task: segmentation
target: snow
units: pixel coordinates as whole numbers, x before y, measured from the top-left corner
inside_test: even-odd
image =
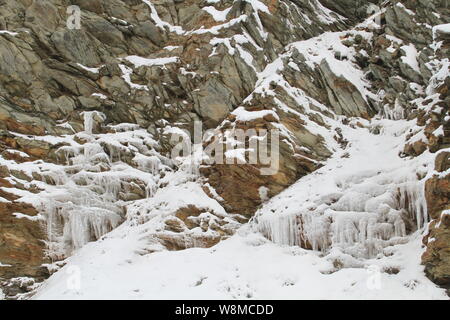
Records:
[[[190,36],[188,35],[210,33],[216,35],[223,29],[231,28],[235,25],[247,20],[248,16],[244,14],[225,23],[213,26],[209,28],[205,28],[202,26],[198,29],[190,30],[186,30],[181,26],[174,26],[160,18],[156,9],[150,0],[143,0],[151,9],[150,17],[154,21],[156,26],[164,30],[181,35]],[[268,7],[262,2],[258,0],[244,0],[251,5],[253,10],[252,14],[257,23],[257,29],[262,39],[267,40],[268,33],[264,29],[258,13],[259,11],[270,14]],[[202,9],[209,13],[217,22],[221,22],[226,21],[226,17],[231,7],[221,11],[216,9],[214,6],[204,6]],[[214,0],[206,3],[211,4],[215,4],[219,1]]]
[[[18,34],[17,32],[13,32],[5,30],[0,30],[0,35],[5,34],[13,36],[17,36]]]
[[[368,89],[368,84],[363,73],[356,65],[354,58],[356,54],[354,48],[343,45],[340,38],[350,34],[353,36],[360,35],[366,39],[371,39],[372,34],[364,31],[351,31],[347,32],[326,32],[317,37],[291,44],[288,49],[292,50],[295,49],[305,57],[306,63],[310,68],[314,69],[325,60],[333,73],[346,79],[354,85],[360,92],[364,98],[371,95]],[[347,59],[340,60],[336,59],[335,54],[339,53],[341,57],[345,57]]]
[[[211,15],[215,21],[222,22],[226,20],[226,17],[228,13],[231,9],[231,7],[223,10],[222,11],[218,10],[213,6],[205,6],[207,7],[203,7],[202,9]]]
[[[111,16],[110,18],[115,22],[117,22],[125,26],[127,26],[131,24],[125,20]]]
[[[59,259],[68,255],[88,242],[99,238],[119,225],[123,220],[123,207],[128,203],[120,198],[125,195],[118,192],[126,185],[140,184],[146,191],[145,197],[150,197],[156,188],[156,183],[161,172],[168,170],[167,162],[152,148],[156,143],[147,131],[134,124],[109,125],[110,133],[102,134],[93,134],[94,121],[105,121],[105,115],[98,111],[89,111],[81,114],[84,118],[85,131],[76,134],[62,137],[32,136],[16,135],[22,138],[41,140],[54,144],[64,143],[56,152],[68,163],[59,165],[39,161],[20,163],[0,158],[0,164],[5,165],[11,170],[17,170],[31,177],[35,172],[43,177],[43,181],[32,181],[33,185],[42,191],[36,194],[28,191],[14,188],[1,188],[5,191],[21,197],[16,201],[30,203],[42,213],[32,217],[19,212],[13,214],[17,219],[28,219],[34,221],[46,220],[48,238],[47,251],[49,257]],[[122,154],[133,155],[138,167],[137,169],[121,161]],[[19,183],[31,189],[31,183],[10,176],[9,181],[12,185]],[[75,138],[80,138],[84,140],[83,144],[76,143]],[[1,198],[2,203],[8,201]]]
[[[309,242],[314,249],[321,250],[326,253],[335,248],[356,258],[368,258],[376,256],[386,247],[399,242],[405,242],[405,227],[401,219],[407,212],[416,223],[416,230],[422,228],[427,222],[426,204],[424,203],[423,182],[416,179],[415,172],[420,172],[432,159],[430,153],[413,160],[405,160],[397,157],[403,146],[408,128],[414,124],[403,120],[392,121],[381,119],[371,125],[383,125],[383,132],[375,136],[366,129],[355,129],[344,127],[343,134],[349,141],[349,148],[336,153],[322,168],[303,178],[276,197],[272,198],[257,214],[256,218],[260,230],[276,243],[284,245],[299,245],[303,241]]]
[[[243,59],[246,64],[250,67],[257,73],[256,69],[253,62],[253,57],[247,50],[242,47],[242,44],[249,43],[257,50],[262,50],[247,33],[239,34],[229,38],[214,38],[210,40],[210,44],[214,46],[212,53],[209,55],[210,57],[215,55],[217,50],[216,46],[219,44],[224,44],[227,48],[230,55],[235,55],[237,49],[241,58]],[[234,46],[231,44],[234,43]]]
[[[438,70],[434,73],[429,82],[429,85],[426,90],[426,94],[430,96],[432,96],[433,100],[439,99],[439,95],[434,93],[435,88],[437,88],[439,84],[440,83],[450,76],[450,59],[448,58],[444,58],[438,62],[437,67]],[[434,102],[429,104],[434,106],[435,102],[436,101],[432,101]]]
[[[130,56],[123,58],[131,63],[136,67],[134,68],[138,68],[142,66],[162,66],[171,63],[175,63],[179,61],[179,57],[177,57],[155,58],[151,59],[133,55],[134,56]]]
[[[361,28],[366,28],[370,30],[374,30],[382,28],[381,27],[380,22],[381,24],[381,16],[386,12],[386,8],[382,8],[378,12],[378,8],[374,7],[372,7],[372,12],[375,11],[375,13],[369,17],[364,21],[356,26],[356,29]]]
[[[142,256],[134,250],[143,242],[134,234],[128,234],[127,242],[122,240],[116,231],[100,243],[91,243],[69,259],[69,264],[54,275],[42,286],[35,299],[187,299],[191,300],[216,299],[389,299],[447,299],[443,289],[439,289],[426,278],[419,263],[421,249],[417,241],[393,247],[390,251],[392,255],[388,258],[368,260],[363,266],[335,271],[332,262],[320,257],[318,253],[294,247],[280,247],[245,228],[236,235],[209,249],[194,248],[175,252],[162,251]],[[374,266],[382,270],[387,270],[402,265],[399,274],[394,275],[383,272],[374,275],[376,281],[379,276],[379,287],[369,286],[372,275],[369,271],[369,267]],[[80,269],[80,288],[68,289],[67,284],[71,275],[68,271],[72,265]]]
[[[92,73],[98,74],[99,72],[100,68],[93,68],[87,67],[79,63],[76,64],[83,69]]]
[[[200,185],[194,182],[185,182],[187,183],[171,185],[163,189],[159,189],[152,198],[136,202],[130,205],[128,213],[128,218],[131,219],[137,218],[141,219],[147,215],[146,219],[149,219],[153,217],[160,218],[173,214],[173,212],[180,208],[184,208],[190,205],[194,205],[199,208],[207,208],[211,211],[222,216],[226,216],[227,214],[223,208],[216,200],[210,198],[205,194]],[[155,208],[157,208],[156,212],[153,212]]]
[[[237,18],[230,20],[229,22],[206,29],[202,26],[201,28],[194,30],[189,30],[191,31],[184,30],[182,26],[174,26],[167,22],[162,20],[159,16],[155,7],[149,0],[143,0],[143,2],[147,4],[150,8],[151,12],[150,16],[155,23],[156,26],[164,30],[167,28],[168,31],[180,35],[202,34],[207,33],[218,34],[220,30],[224,28],[228,28],[238,23],[246,20],[248,16],[244,15]],[[216,15],[220,18],[224,15],[223,11],[222,13]],[[208,10],[212,12],[211,9]],[[256,1],[258,0],[251,0]]]
[[[433,34],[435,34],[435,32],[450,33],[450,23],[446,24],[443,24],[434,26],[433,29]]]
[[[99,93],[93,93],[91,96],[97,97],[103,100],[107,99],[107,96],[103,94]]]
[[[27,219],[31,221],[45,221],[45,219],[42,215],[30,216],[25,214],[19,213],[13,213],[12,215],[19,219]]]
[[[274,111],[270,110],[250,111],[245,110],[245,108],[241,107],[239,107],[233,111],[232,114],[236,116],[236,120],[239,121],[245,122],[250,121],[257,119],[262,118],[268,115],[272,115],[274,118],[279,120],[278,116]]]
[[[416,95],[420,95],[419,96],[424,94],[425,92],[424,88],[420,85],[416,83],[412,82],[410,84],[409,82],[409,87],[414,91]]]
[[[19,155],[21,157],[25,158],[29,158],[29,155],[23,152],[16,150],[11,149],[7,149],[4,151],[11,153]]]
[[[169,51],[172,51],[176,49],[181,48],[181,46],[167,46],[162,49]]]
[[[341,40],[358,35],[369,41],[374,34],[365,31],[327,32],[319,36],[289,44],[284,52],[260,70],[254,64],[252,45],[258,51],[262,50],[246,32],[226,38],[218,36],[221,31],[248,20],[247,14],[226,22],[231,7],[221,11],[212,6],[220,0],[206,0],[211,5],[202,8],[218,22],[225,22],[209,28],[186,30],[162,20],[151,1],[143,0],[151,9],[150,17],[158,28],[181,35],[212,33],[213,56],[222,43],[231,55],[237,54],[255,72],[257,79],[255,90],[232,113],[237,121],[248,122],[268,116],[276,120],[270,125],[279,129],[282,140],[295,153],[297,149],[309,155],[312,148],[296,144],[294,135],[282,122],[284,115],[299,118],[304,126],[303,134],[315,134],[334,155],[322,162],[307,158],[304,154],[294,154],[321,165],[320,169],[300,179],[286,190],[269,200],[269,189],[261,185],[257,194],[263,203],[250,223],[242,225],[222,207],[224,199],[207,183],[199,177],[199,156],[195,154],[170,160],[157,152],[158,142],[144,129],[132,123],[107,124],[108,134],[94,134],[94,124],[107,119],[100,111],[84,112],[84,131],[73,135],[33,137],[12,133],[18,138],[38,140],[63,145],[57,151],[66,161],[65,166],[40,162],[18,163],[0,157],[0,164],[29,175],[37,172],[53,183],[32,182],[43,191],[38,194],[13,188],[0,188],[20,197],[19,201],[31,203],[45,213],[34,217],[17,212],[16,219],[47,220],[48,254],[52,259],[63,260],[62,267],[38,288],[35,299],[350,299],[448,299],[445,292],[426,278],[419,260],[424,250],[420,243],[429,221],[424,194],[424,181],[433,174],[434,155],[427,152],[416,158],[400,158],[405,142],[427,141],[422,129],[413,121],[405,121],[405,112],[398,99],[393,106],[385,105],[380,115],[370,121],[363,119],[345,119],[332,113],[328,108],[288,83],[281,74],[286,65],[300,73],[302,68],[291,58],[295,51],[301,53],[308,67],[314,70],[322,63],[327,63],[334,74],[351,82],[364,97],[378,97],[370,92],[370,84],[356,62],[356,50],[343,44]],[[439,99],[433,90],[448,74],[449,59],[444,59],[435,65],[431,83],[426,89],[412,82],[409,86],[416,92],[426,93],[430,96],[412,101],[427,113]],[[196,218],[209,227],[182,228],[180,232],[167,231],[167,219],[178,219],[174,213],[189,207],[197,207],[201,212]],[[160,66],[180,61],[178,57],[147,58],[138,56],[129,56],[118,60],[130,62],[134,68]],[[416,48],[393,36],[386,36],[392,43],[390,51],[399,45],[405,55],[400,58],[415,71],[419,70]],[[251,5],[256,28],[264,41],[267,36],[258,13],[270,14],[269,8],[260,0],[244,0]],[[220,222],[232,234],[211,248],[197,248],[199,239],[224,235],[210,227]],[[331,24],[343,19],[314,0],[315,11],[322,23]],[[246,107],[256,95],[273,98],[272,108],[249,112]],[[119,63],[123,78],[132,89],[149,90],[148,86],[132,83],[133,68]],[[168,251],[160,238],[171,237],[180,240],[188,250]],[[139,200],[124,198],[123,185],[146,189]],[[163,121],[165,127],[158,133],[186,137],[188,133]],[[384,9],[357,26],[368,30],[381,28],[375,22]],[[245,161],[245,147],[227,151],[226,157]],[[75,289],[68,285],[75,269],[80,271],[80,287]],[[344,150],[335,140],[335,129],[340,129],[348,144]],[[8,181],[30,187],[31,183],[10,176]],[[83,69],[97,74],[100,68],[89,68],[78,64]],[[180,68],[181,73],[197,77],[196,73]],[[283,89],[291,103],[282,98],[278,91]],[[447,33],[447,25],[433,27]],[[166,46],[163,50],[174,51],[179,46]],[[94,93],[100,99],[108,98],[100,93]],[[322,120],[324,124],[313,121],[314,116]],[[441,127],[432,134],[443,134]],[[420,103],[431,100],[425,107]],[[277,90],[270,89],[275,82]],[[0,203],[9,201],[0,197]]]
[[[187,32],[186,34],[188,35],[195,34],[200,34],[211,33],[217,36],[222,29],[230,28],[235,25],[239,23],[243,22],[247,20],[247,15],[242,15],[238,17],[233,19],[223,24],[217,25],[207,29],[203,28],[203,25],[201,28]]]
[[[173,32],[182,36],[185,32],[181,26],[174,26],[162,20],[159,16],[153,4],[148,0],[143,0],[143,2],[147,4],[150,7],[151,11],[151,17],[154,22],[155,22],[156,26],[164,30],[166,26],[170,32]]]
[[[423,187],[415,177],[415,171],[422,175],[432,168],[430,153],[414,159],[402,159],[397,156],[410,127],[415,125],[413,121],[376,119],[372,123],[365,121],[366,128],[343,126],[343,133],[349,140],[349,148],[336,153],[321,169],[303,178],[277,196],[267,201],[253,221],[237,230],[235,235],[209,249],[195,248],[172,252],[164,250],[151,236],[160,233],[163,221],[179,208],[193,204],[220,216],[228,216],[220,204],[206,195],[198,183],[190,180],[184,172],[175,172],[166,178],[167,186],[157,190],[152,198],[135,202],[128,207],[127,221],[95,242],[88,243],[66,260],[67,264],[41,286],[34,298],[41,299],[289,299],[448,299],[444,290],[439,288],[426,278],[420,263],[423,226],[426,222],[421,200]],[[298,213],[311,212],[302,216],[315,251],[300,248],[296,239],[299,235],[297,221]],[[404,224],[397,218],[402,206],[413,213],[417,231],[407,235]],[[74,267],[80,270],[81,288],[71,289],[66,286],[71,274],[68,270]],[[371,134],[369,128],[382,125],[382,133],[378,135]],[[330,217],[334,220],[330,230],[332,238],[328,239],[326,222]],[[260,197],[266,199],[267,189],[259,188]],[[417,201],[402,202],[402,197]],[[400,200],[394,200],[399,191]],[[180,262],[184,272],[180,272]]]
[[[433,132],[432,134],[437,137],[442,136],[444,136],[444,130],[443,126],[440,126],[439,128],[434,131]]]
[[[122,73],[122,77],[125,81],[130,87],[131,88],[140,90],[144,90],[149,91],[148,87],[149,86],[136,84],[131,81],[131,75],[133,72],[134,71],[130,68],[122,64],[119,64],[119,68],[121,69]]]
[[[318,0],[313,0],[313,4],[315,7],[315,11],[319,19],[322,23],[328,24],[332,24],[339,21],[339,20],[343,20],[347,19],[343,17],[323,6]],[[335,16],[337,17],[333,17],[333,15]]]
[[[261,186],[258,190],[258,191],[260,198],[263,202],[269,199],[268,195],[269,189],[267,187],[263,186]]]
[[[252,6],[253,10],[253,15],[257,23],[257,28],[260,35],[262,39],[267,40],[268,34],[264,29],[258,12],[259,11],[263,12],[267,14],[271,14],[268,8],[265,4],[260,1],[256,0],[246,0],[244,1],[248,3]]]
[[[397,44],[402,44],[403,42],[404,41],[392,35],[385,35],[386,38],[392,42],[395,42]]]
[[[413,11],[405,7],[402,3],[398,2],[397,1],[396,6],[401,8],[407,13],[412,16],[416,15],[415,14]]]
[[[175,63],[179,61],[178,57],[153,58],[146,58],[134,55],[128,56],[122,59],[128,61],[133,64],[136,69],[143,66],[164,66],[170,63]],[[133,73],[133,69],[123,64],[119,64],[119,68],[121,69],[122,73],[122,77],[129,86],[134,89],[140,90],[144,90],[148,91],[149,89],[147,85],[142,85],[136,84],[131,81],[131,74]]]

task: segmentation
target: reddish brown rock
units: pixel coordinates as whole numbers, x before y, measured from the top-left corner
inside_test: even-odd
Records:
[[[5,265],[10,265],[10,267],[0,267],[0,278],[7,279],[18,276],[39,277],[43,277],[48,273],[42,264],[48,262],[45,256],[45,245],[43,240],[46,238],[43,226],[40,222],[30,220],[26,218],[19,219],[12,214],[16,213],[20,213],[25,215],[34,216],[38,214],[35,208],[28,204],[13,202],[7,203],[0,203],[0,262]],[[2,196],[6,194],[2,193]]]

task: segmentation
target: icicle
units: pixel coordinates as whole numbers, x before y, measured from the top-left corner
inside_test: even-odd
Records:
[[[418,230],[422,229],[428,222],[428,215],[425,195],[424,192],[424,181],[410,180],[403,183],[398,189],[399,193],[399,204],[400,208],[404,208],[410,213],[416,224]]]
[[[329,235],[330,222],[327,216],[318,216],[311,214],[301,214],[301,222],[300,235],[301,239],[304,244],[308,242],[311,244],[313,250],[319,250],[326,251],[329,247],[330,240]]]
[[[88,134],[92,134],[94,122],[94,117],[93,119],[94,113],[92,112],[85,112],[83,113],[84,121],[84,128],[86,133]]]
[[[82,113],[84,120],[84,128],[86,133],[90,135],[93,134],[94,122],[96,121],[100,122],[105,121],[106,117],[103,113],[96,111],[86,111]]]
[[[130,184],[130,178],[139,180],[145,185],[145,197],[152,197],[157,190],[160,171],[165,168],[161,164],[162,157],[154,150],[147,147],[143,141],[150,139],[144,129],[137,133],[137,126],[122,126],[119,131],[136,130],[129,137],[126,132],[118,133],[109,133],[102,135],[91,135],[84,144],[75,144],[62,147],[57,151],[63,153],[65,161],[71,166],[62,166],[54,170],[43,172],[43,176],[52,187],[49,191],[44,202],[44,211],[47,217],[48,249],[49,256],[55,259],[62,259],[75,250],[83,246],[88,242],[99,238],[116,227],[123,220],[123,201],[120,200],[125,188]],[[92,134],[95,124],[104,120],[106,116],[96,111],[83,113],[85,123],[85,133]],[[125,163],[121,163],[121,154],[134,154],[133,161],[139,165],[134,169]],[[142,179],[136,172],[136,168],[142,171]],[[122,144],[125,138],[127,142],[126,146]],[[131,177],[124,171],[129,170]],[[109,157],[105,151],[109,150]]]
[[[258,225],[259,231],[276,244],[293,246],[295,245],[299,245],[299,232],[297,223],[297,219],[295,215],[291,215],[289,216],[280,216],[272,217],[269,219],[262,219]]]
[[[153,197],[156,192],[157,188],[157,184],[152,180],[153,181],[149,182],[145,189],[146,194],[146,198],[149,198]]]
[[[159,158],[155,156],[149,158],[150,170],[150,171],[153,175],[157,175],[155,174],[159,173],[160,167],[161,162]]]
[[[161,164],[161,160],[156,156],[152,156],[148,157],[144,156],[139,156],[141,157],[136,157],[133,159],[137,164],[139,169],[143,171],[149,172],[153,175],[157,175],[159,173]]]
[[[400,120],[405,118],[405,111],[398,101],[398,99],[396,99],[394,104],[394,108],[391,108],[389,104],[385,104],[383,107],[383,114],[384,118],[391,120]]]
[[[399,218],[395,221],[394,226],[395,229],[394,233],[396,237],[405,237],[406,235],[406,227],[404,222]]]

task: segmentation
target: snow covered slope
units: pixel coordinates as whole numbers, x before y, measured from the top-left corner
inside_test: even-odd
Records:
[[[129,246],[136,244],[132,238],[128,242],[114,236],[102,243],[90,243],[79,253],[71,258],[69,264],[47,281],[34,298],[39,299],[448,299],[444,290],[439,288],[424,276],[419,256],[421,252],[419,235],[414,235],[408,244],[392,246],[389,251],[389,257],[365,261],[366,268],[346,268],[333,273],[334,264],[318,253],[295,247],[282,247],[274,244],[251,230],[245,228],[236,235],[209,249],[194,248],[176,252],[160,252],[145,256],[141,256],[130,250]],[[79,272],[81,287],[68,286]],[[378,278],[377,272],[384,269],[389,272],[381,272]],[[399,269],[399,274],[389,274]]]

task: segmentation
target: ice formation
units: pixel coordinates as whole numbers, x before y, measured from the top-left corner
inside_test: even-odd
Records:
[[[44,213],[48,238],[48,255],[53,259],[61,259],[71,254],[73,250],[80,248],[90,241],[96,240],[115,228],[125,219],[126,206],[132,199],[152,197],[158,187],[158,183],[161,172],[169,170],[171,163],[155,150],[155,142],[148,132],[133,124],[127,125],[110,126],[109,133],[101,134],[93,133],[96,125],[100,125],[106,117],[98,111],[84,112],[84,131],[52,142],[64,144],[57,150],[57,154],[66,165],[42,165],[38,162],[28,163],[26,171],[30,174],[37,171],[43,178],[39,185],[43,190],[40,194],[22,194],[23,201],[32,203]],[[19,169],[24,170],[24,165],[16,164]]]
[[[371,258],[376,256],[389,246],[407,241],[406,236],[426,226],[428,219],[425,200],[423,180],[417,178],[416,173],[423,174],[430,156],[425,155],[415,160],[401,159],[398,155],[408,127],[413,124],[405,120],[392,121],[387,119],[372,120],[372,126],[383,126],[382,132],[378,135],[371,134],[369,129],[354,129],[346,128],[346,137],[352,137],[346,158],[339,158],[343,155],[336,155],[322,168],[310,175],[301,179],[282,194],[270,200],[268,204],[257,213],[256,224],[261,232],[274,242],[283,245],[295,245],[329,253],[333,248],[357,258]]]

